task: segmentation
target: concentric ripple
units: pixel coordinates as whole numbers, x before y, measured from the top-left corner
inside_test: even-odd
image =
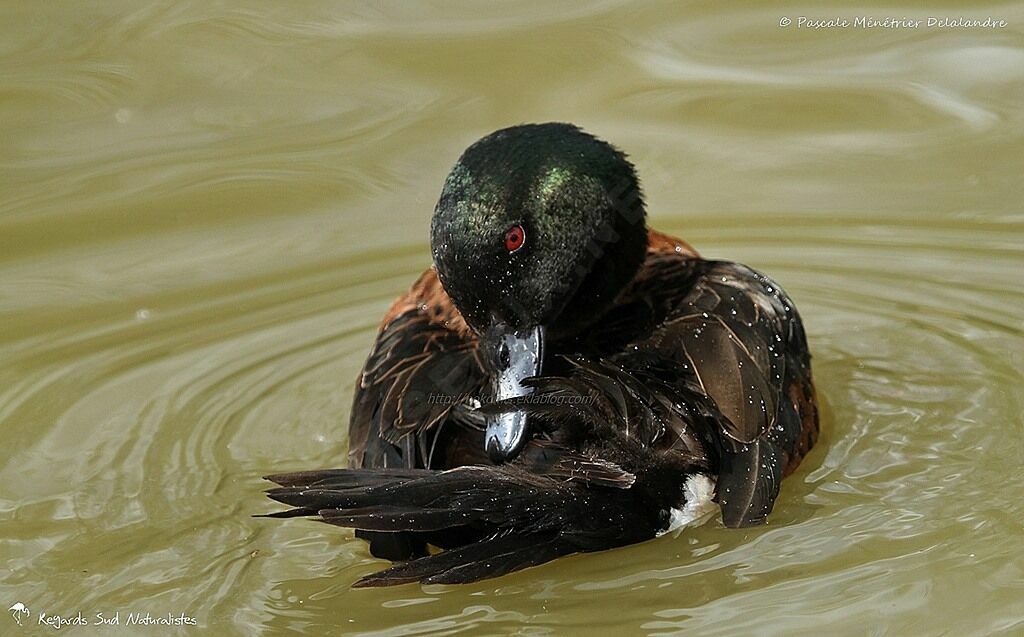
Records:
[[[1008,20],[1007,30],[811,31],[779,28],[779,16],[813,15],[810,5],[672,4],[642,10],[622,1],[562,6],[525,0],[484,11],[477,4],[403,3],[378,8],[322,2],[255,9],[212,3],[83,3],[76,8],[14,2],[0,12],[0,416],[0,599],[51,614],[186,614],[199,622],[179,634],[598,635],[1013,634],[1024,630],[1024,473],[1024,286],[1024,222],[1020,182],[1024,143],[1022,7],[978,4],[963,14]],[[576,557],[476,585],[350,591],[352,581],[380,566],[348,532],[309,521],[252,519],[274,507],[260,495],[264,473],[343,464],[352,387],[385,308],[428,264],[427,221],[446,171],[467,143],[500,126],[542,120],[573,120],[627,150],[644,181],[653,226],[686,238],[708,257],[743,261],[783,284],[804,316],[825,417],[822,438],[798,472],[787,480],[767,527],[734,532],[713,521],[642,545]],[[78,634],[133,634],[130,627],[78,629]],[[929,11],[909,6],[884,10],[914,18]]]

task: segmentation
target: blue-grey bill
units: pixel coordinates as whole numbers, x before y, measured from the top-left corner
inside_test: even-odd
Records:
[[[543,355],[543,330],[539,327],[520,332],[498,325],[487,338],[489,347],[495,348],[495,369],[492,384],[495,401],[528,396],[534,389],[522,385],[521,380],[540,374]],[[490,459],[497,464],[509,461],[517,455],[527,438],[527,417],[523,411],[510,411],[488,416],[486,421],[485,448]],[[507,355],[498,354],[503,346]]]

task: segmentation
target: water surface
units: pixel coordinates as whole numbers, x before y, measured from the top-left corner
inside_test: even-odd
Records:
[[[1005,29],[810,30],[778,27],[782,16],[816,15],[809,4],[603,2],[555,7],[543,2],[390,4],[193,2],[0,4],[0,433],[0,603],[63,615],[137,612],[197,618],[179,634],[268,635],[698,634],[975,635],[1024,633],[1024,398],[1024,186],[1024,9],[1018,4],[890,3],[872,5],[869,16],[992,16],[1010,23]],[[790,291],[805,318],[825,413],[822,441],[784,488],[767,527],[727,531],[716,521],[641,545],[578,557],[479,584],[350,591],[352,581],[381,566],[349,532],[308,521],[271,522],[248,517],[274,508],[260,496],[262,474],[343,463],[352,384],[388,304],[428,265],[427,223],[443,178],[462,148],[485,133],[517,122],[573,120],[629,152],[644,182],[653,226],[684,236],[707,256],[743,261],[768,273]],[[74,635],[163,633],[123,626],[63,629]],[[18,627],[0,616],[2,634],[45,634],[49,627]],[[850,4],[830,14],[865,15]]]

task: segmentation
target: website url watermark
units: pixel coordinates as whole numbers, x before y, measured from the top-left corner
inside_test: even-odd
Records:
[[[540,394],[538,395],[526,395],[503,400],[507,404],[542,405],[592,405],[595,397],[576,394],[558,395]],[[497,398],[493,395],[477,394],[460,394],[430,393],[427,398],[428,404],[437,405],[445,405],[464,404],[477,408],[485,404],[497,402]]]
[[[859,16],[853,17],[841,17],[781,16],[778,22],[779,27],[793,27],[799,29],[819,30],[840,29],[879,29],[888,30],[911,29],[1005,29],[1009,24],[1006,20],[991,17],[979,18],[951,17],[926,17],[922,18]]]

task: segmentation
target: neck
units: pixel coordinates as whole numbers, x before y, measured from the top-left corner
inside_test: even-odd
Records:
[[[634,278],[644,259],[647,246],[647,232],[641,217],[640,222],[631,224],[623,217],[619,217],[622,224],[611,233],[614,238],[610,241],[593,245],[596,258],[591,268],[570,297],[559,317],[547,330],[553,340],[568,339],[591,327],[614,303],[619,294]]]

